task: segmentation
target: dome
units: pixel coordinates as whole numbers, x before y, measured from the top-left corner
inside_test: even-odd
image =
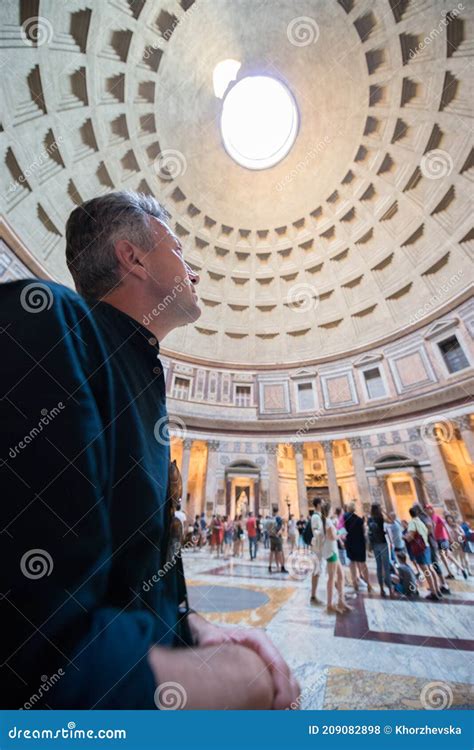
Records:
[[[4,81],[2,190],[9,224],[52,277],[71,285],[64,258],[64,224],[75,204],[107,190],[124,188],[152,193],[166,203],[190,264],[199,272],[202,315],[195,323],[175,331],[164,342],[167,352],[221,364],[264,367],[331,359],[378,345],[417,327],[463,295],[473,277],[468,264],[473,235],[469,208],[473,170],[469,69],[465,64],[467,12],[445,14],[443,3],[433,0],[416,13],[416,2],[362,5],[351,0],[256,3],[251,0],[182,0],[170,9],[162,0],[112,1],[50,5],[48,16],[26,20],[14,3],[5,8],[11,60],[17,75]],[[274,80],[293,102],[299,117],[277,162],[265,168],[249,169],[232,158],[222,139],[221,120],[226,102],[245,80]],[[225,59],[240,62],[223,96],[215,96],[213,73]]]

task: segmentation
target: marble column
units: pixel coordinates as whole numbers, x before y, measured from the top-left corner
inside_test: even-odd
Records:
[[[326,464],[326,469],[328,477],[328,482],[330,501],[333,508],[339,506],[341,502],[336,473],[332,448],[332,440],[327,440],[321,442],[324,451]]]
[[[470,463],[474,463],[474,433],[471,427],[471,423],[469,415],[463,415],[452,420],[451,420],[459,430],[462,439],[464,443],[469,457]]]
[[[385,509],[387,513],[392,512],[394,508],[388,485],[387,477],[382,475],[383,476],[377,476],[378,481],[381,488],[382,494],[384,501],[385,505]]]
[[[270,443],[266,443],[265,447],[267,455],[269,480],[268,482],[269,496],[268,500],[270,512],[273,504],[277,504],[280,512],[279,482],[278,471],[278,444]]]
[[[193,440],[188,438],[184,438],[183,443],[183,449],[181,470],[182,484],[182,508],[187,514],[192,509],[187,507],[187,492],[191,451]],[[194,508],[192,508],[193,514],[194,512]],[[190,507],[192,504],[190,501]]]
[[[353,465],[359,495],[359,499],[362,506],[371,504],[372,500],[367,475],[365,469],[365,464],[362,447],[362,442],[360,438],[357,437],[353,438],[349,438],[349,442],[351,449]]]
[[[299,508],[298,513],[306,518],[308,515],[308,503],[305,480],[303,449],[303,444],[294,444],[293,447],[295,455],[296,473],[298,501]]]
[[[448,471],[443,458],[441,445],[434,438],[430,437],[424,439],[424,444],[431,466],[434,481],[439,501],[446,506],[446,500],[450,505],[454,502],[457,506],[457,501]],[[428,499],[428,502],[432,502],[434,499]],[[447,508],[452,511],[448,504]]]
[[[204,509],[207,514],[207,504],[212,503],[213,510],[215,510],[217,499],[217,472],[218,452],[220,445],[219,441],[211,440],[207,442],[208,451],[206,472],[205,495],[205,502],[206,506]]]

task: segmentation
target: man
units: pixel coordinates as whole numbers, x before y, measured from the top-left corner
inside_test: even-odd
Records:
[[[405,553],[406,549],[405,542],[403,536],[403,529],[400,521],[397,517],[395,512],[391,512],[388,514],[389,522],[387,525],[387,529],[392,549],[394,555],[400,553]],[[393,557],[393,563],[397,560]]]
[[[405,552],[400,549],[397,552],[397,560],[396,575],[394,580],[395,584],[395,590],[404,597],[411,598],[419,596],[416,577],[412,569],[408,564]]]
[[[430,593],[426,598],[429,600],[438,601],[442,599],[441,591],[436,576],[432,574],[430,567],[432,563],[431,548],[429,541],[429,531],[424,521],[421,519],[420,506],[416,505],[408,509],[411,519],[408,525],[405,537],[406,542],[410,545],[415,561],[420,568],[427,582]]]
[[[62,674],[60,678],[34,706],[58,709],[146,709],[160,707],[160,683],[177,683],[186,708],[287,708],[298,696],[297,686],[285,662],[270,641],[260,631],[220,629],[189,610],[180,556],[169,553],[175,546],[169,530],[175,525],[168,478],[170,468],[164,375],[158,356],[160,343],[172,329],[196,320],[201,313],[194,288],[200,279],[184,261],[180,243],[167,224],[167,214],[157,201],[148,196],[118,191],[89,201],[72,211],[66,230],[66,258],[79,295],[57,284],[30,280],[7,284],[1,289],[2,361],[0,384],[3,432],[0,453],[3,463],[0,560],[2,619],[0,688],[7,708],[20,708],[39,687],[42,675]]]
[[[306,520],[302,514],[296,524],[297,529],[298,533],[298,548],[303,547],[305,546],[303,537],[303,533],[306,525]]]
[[[269,549],[270,544],[269,541],[269,534],[270,528],[272,524],[272,520],[268,513],[262,523],[263,529],[263,535],[264,549]]]
[[[290,573],[285,567],[285,561],[283,549],[282,527],[283,523],[282,518],[275,512],[272,518],[272,523],[269,529],[270,545],[269,565],[268,568],[269,573],[273,573],[272,564],[274,559],[276,563],[278,573],[278,566],[280,566],[280,572],[286,574]]]
[[[182,525],[183,529],[183,534],[185,534],[187,530],[186,525],[187,527],[187,518],[186,513],[182,510],[181,499],[180,500],[177,505],[174,514],[177,519],[179,519]]]
[[[435,512],[433,505],[427,503],[425,510],[432,522],[434,538],[438,547],[439,557],[444,564],[447,571],[447,579],[454,579],[455,577],[449,565],[449,562],[453,563],[467,580],[467,572],[455,558],[450,549],[452,539],[450,530],[446,522],[439,514]]]
[[[438,581],[435,581],[437,594],[451,594],[450,589],[443,574],[438,547],[434,534],[434,523],[424,507],[418,504],[414,504],[413,508],[415,516],[420,519],[422,523],[426,526],[428,535],[428,543],[430,551],[430,564],[429,573],[431,568],[435,571]],[[413,517],[410,509],[410,515]]]
[[[314,498],[313,503],[314,510],[310,520],[312,535],[311,545],[314,556],[314,561],[313,572],[311,582],[311,589],[310,604],[315,605],[319,605],[323,603],[317,598],[317,590],[322,564],[322,556],[324,540],[324,531],[321,513],[322,502],[321,498]]]
[[[249,548],[250,560],[254,560],[256,558],[257,550],[257,528],[256,519],[252,511],[250,511],[246,522],[247,532],[249,544]]]

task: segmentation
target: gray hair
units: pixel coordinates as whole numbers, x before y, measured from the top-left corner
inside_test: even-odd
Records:
[[[153,246],[148,217],[153,216],[166,224],[169,219],[168,211],[151,195],[127,191],[116,191],[87,201],[72,211],[66,225],[66,260],[78,292],[88,299],[101,299],[120,284],[119,266],[113,244],[119,239],[127,239],[143,249],[148,250]]]

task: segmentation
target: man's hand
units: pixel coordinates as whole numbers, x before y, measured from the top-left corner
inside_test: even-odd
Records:
[[[277,710],[287,709],[296,705],[300,694],[300,689],[287,664],[271,640],[262,630],[246,628],[235,628],[219,627],[207,621],[195,612],[188,616],[188,622],[193,636],[198,646],[216,646],[230,642],[244,646],[257,653],[270,673],[273,681],[274,695],[272,709]]]
[[[255,651],[231,642],[225,642],[217,646],[202,646],[187,648],[176,648],[152,647],[149,653],[148,660],[156,681],[155,702],[158,708],[169,708],[193,710],[211,709],[222,710],[270,710],[273,704],[274,688],[272,677],[262,660]]]

